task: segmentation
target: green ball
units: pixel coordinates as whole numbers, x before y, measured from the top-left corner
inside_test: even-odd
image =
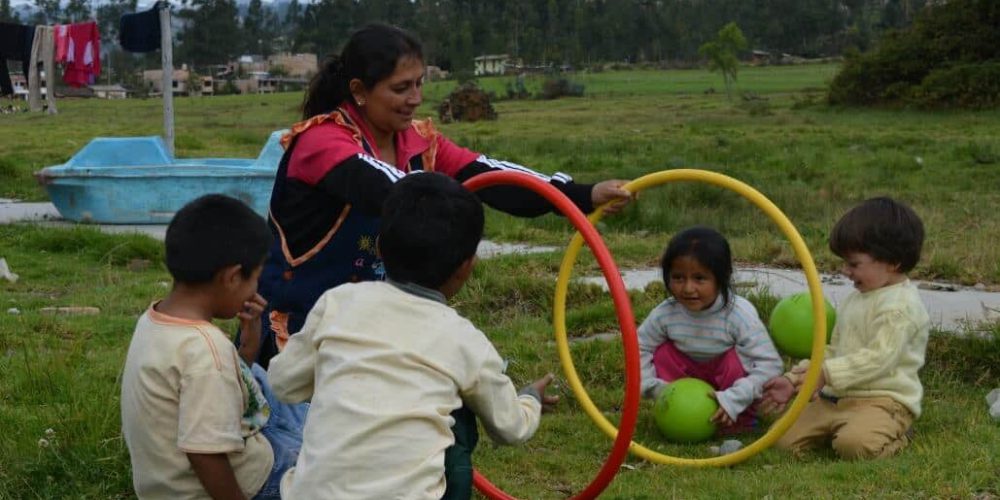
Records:
[[[811,297],[808,292],[804,292],[782,298],[771,313],[769,324],[769,328],[772,340],[781,353],[794,358],[804,359],[811,356],[814,323],[813,319]],[[836,318],[836,313],[829,301],[824,298],[826,313],[826,337],[828,343]]]
[[[685,443],[694,443],[710,439],[716,433],[716,426],[710,419],[720,406],[711,395],[714,391],[713,387],[705,381],[695,378],[682,378],[670,383],[661,391],[656,400],[653,409],[655,422],[663,435],[670,441]]]

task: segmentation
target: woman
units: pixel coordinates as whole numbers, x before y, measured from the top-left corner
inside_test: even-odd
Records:
[[[457,146],[435,130],[429,121],[414,120],[414,113],[421,104],[424,63],[420,42],[407,32],[387,25],[370,25],[354,33],[339,56],[328,59],[311,83],[303,105],[303,121],[294,125],[282,141],[286,151],[280,163],[271,197],[270,222],[276,240],[260,280],[259,292],[270,304],[264,318],[264,336],[258,362],[266,367],[291,334],[300,330],[310,309],[324,291],[346,282],[385,279],[376,249],[380,208],[394,182],[410,172],[420,170],[441,172],[462,181],[485,172],[505,170],[519,171],[548,181],[567,196],[584,212],[591,212],[594,206],[614,201],[609,211],[618,211],[631,200],[631,194],[621,187],[626,181],[610,180],[593,185],[576,184],[564,173],[547,176],[510,162],[496,160]],[[454,411],[456,443],[446,453],[447,498],[467,498],[471,493],[471,452],[477,441],[475,416],[465,408]],[[533,217],[552,211],[552,205],[529,190],[508,186],[496,186],[476,192],[481,200],[492,207],[517,216]]]
[[[260,281],[260,292],[269,302],[264,331],[266,336],[259,360],[264,367],[291,334],[300,330],[309,310],[324,291],[343,283],[385,278],[375,248],[380,207],[393,183],[411,170],[435,170],[462,181],[488,171],[511,170],[524,172],[549,181],[586,213],[604,202],[619,200],[610,209],[616,212],[630,200],[631,194],[621,188],[625,181],[611,180],[592,185],[576,184],[567,174],[543,175],[509,162],[499,161],[457,146],[435,130],[429,121],[413,120],[421,101],[424,66],[420,42],[405,31],[385,25],[370,25],[354,33],[338,58],[329,58],[312,81],[303,105],[305,121],[297,123],[281,140],[287,149],[280,163],[271,198],[270,222],[276,241]],[[534,217],[553,210],[549,202],[527,190],[507,185],[480,190],[477,194],[486,204],[512,215]]]

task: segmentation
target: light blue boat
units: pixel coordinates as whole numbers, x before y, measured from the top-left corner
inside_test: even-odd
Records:
[[[262,216],[266,216],[275,173],[283,152],[279,142],[283,130],[272,133],[256,159],[217,158],[177,159],[172,156],[159,136],[122,138],[95,138],[64,164],[47,167],[35,174],[63,218],[79,222],[106,224],[166,224],[185,203],[205,194],[220,193],[241,199]]]

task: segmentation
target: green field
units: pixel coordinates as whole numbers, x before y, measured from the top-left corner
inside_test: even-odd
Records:
[[[498,102],[496,122],[440,125],[443,131],[462,145],[550,172],[562,170],[586,182],[611,177],[630,178],[668,168],[695,167],[726,173],[755,186],[787,212],[825,270],[838,264],[824,244],[830,226],[846,208],[871,195],[888,194],[910,202],[924,218],[929,235],[917,277],[1000,285],[1000,225],[994,211],[1000,199],[1000,113],[833,109],[823,105],[822,89],[836,69],[833,65],[742,69],[738,88],[757,94],[758,100],[726,99],[720,75],[695,70],[607,72],[574,77],[586,86],[585,98]],[[0,477],[0,498],[131,498],[129,460],[119,431],[118,379],[134,320],[151,301],[166,294],[169,278],[163,266],[161,243],[143,236],[110,236],[91,228],[45,229],[29,226],[0,226],[0,254],[22,278],[15,285],[0,280]],[[916,424],[916,442],[897,459],[852,464],[820,452],[799,461],[771,449],[736,467],[721,469],[686,469],[649,464],[632,457],[606,493],[606,498],[996,498],[1000,493],[1000,427],[988,417],[983,395],[1000,384],[1000,326],[988,337],[970,339],[935,331],[923,373],[925,414]],[[733,193],[689,183],[650,190],[626,213],[600,224],[620,267],[653,264],[672,231],[693,223],[715,225],[729,237],[739,261],[779,266],[795,266],[792,252],[766,218]],[[561,254],[499,257],[481,262],[472,281],[453,303],[486,332],[511,363],[509,373],[518,385],[559,368],[550,323],[555,278]],[[154,135],[160,132],[160,102],[155,100],[59,102],[60,114],[0,116],[0,197],[45,200],[30,174],[39,168],[63,162],[94,136]],[[559,380],[560,408],[545,417],[538,435],[524,447],[497,448],[484,439],[476,455],[476,465],[498,485],[523,498],[562,498],[586,486],[610,449],[610,442],[580,410],[563,380]],[[255,156],[269,132],[295,121],[299,94],[177,99],[178,156]],[[623,383],[621,346],[615,342],[575,343],[572,355],[592,398],[613,422],[618,418]],[[571,234],[562,218],[551,216],[525,221],[491,212],[486,226],[489,238],[563,246]],[[571,337],[615,329],[612,301],[595,286],[572,285],[567,323]],[[707,456],[707,445],[671,446],[658,439],[644,402],[635,439],[657,450],[685,456]],[[664,296],[661,284],[631,295],[639,321]],[[98,316],[48,316],[39,312],[43,306],[97,305]],[[452,82],[428,84],[425,111],[429,116]],[[750,297],[765,318],[775,302],[764,293]],[[487,79],[481,84],[502,94],[508,79]],[[585,259],[578,274],[594,267]]]

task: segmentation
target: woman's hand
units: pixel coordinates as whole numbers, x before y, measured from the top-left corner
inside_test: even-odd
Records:
[[[606,203],[611,202],[605,209],[604,213],[609,214],[614,214],[619,212],[633,200],[635,199],[636,195],[621,187],[630,182],[625,180],[613,179],[600,182],[594,185],[591,194],[592,202],[594,207],[598,207]]]

